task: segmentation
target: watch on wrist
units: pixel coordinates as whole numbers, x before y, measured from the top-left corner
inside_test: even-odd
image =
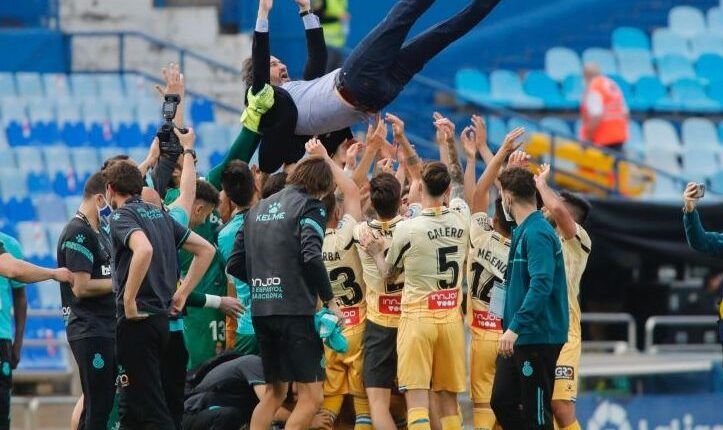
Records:
[[[197,155],[195,150],[193,149],[185,149],[183,153],[185,155],[191,155],[194,159],[195,160],[197,159]]]

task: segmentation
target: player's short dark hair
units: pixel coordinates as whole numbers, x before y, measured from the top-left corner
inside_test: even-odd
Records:
[[[267,198],[283,189],[287,183],[288,175],[287,173],[282,171],[269,176],[263,185],[262,190],[262,197],[263,199]]]
[[[90,176],[90,178],[84,183],[83,198],[87,200],[98,194],[105,194],[106,184],[102,172],[99,171]]]
[[[230,200],[236,205],[240,207],[247,207],[253,199],[255,188],[255,182],[253,174],[247,163],[239,160],[234,160],[229,163],[223,171],[221,180],[223,189]]]
[[[536,194],[537,192],[533,174],[528,170],[518,167],[504,169],[499,176],[499,179],[502,190],[513,195],[515,198],[525,202],[532,203],[536,203]]]
[[[220,200],[219,195],[219,191],[211,184],[205,180],[197,179],[196,184],[196,194],[195,199],[202,201],[215,207],[219,205]]]
[[[578,224],[584,224],[586,221],[592,208],[591,204],[584,198],[576,194],[566,191],[562,191],[560,195],[563,201],[571,211],[573,216]]]
[[[335,185],[331,168],[323,157],[316,156],[311,156],[298,163],[287,180],[288,184],[301,187],[308,195],[321,195],[322,197],[334,191]]]
[[[119,154],[117,155],[109,158],[105,160],[102,167],[101,168],[101,172],[117,161],[123,161],[130,160],[130,159],[129,155],[125,154]]]
[[[327,214],[331,215],[336,209],[336,207],[338,203],[338,198],[336,194],[337,193],[330,193],[322,199],[322,203],[324,204]]]
[[[422,180],[428,193],[433,197],[438,197],[443,195],[447,190],[451,182],[451,178],[448,167],[444,163],[437,161],[433,161],[425,164],[422,170]]]
[[[494,218],[498,227],[501,231],[502,234],[506,237],[511,237],[512,234],[513,222],[508,221],[504,215],[504,210],[502,204],[502,197],[497,197],[495,201],[495,211]]]
[[[373,207],[381,219],[389,219],[394,218],[398,213],[399,207],[401,203],[401,185],[395,176],[389,173],[380,173],[370,180],[370,199]]]
[[[108,186],[109,184],[115,192],[124,195],[140,195],[144,185],[143,177],[137,166],[129,160],[119,160],[112,163],[102,172],[103,178]]]

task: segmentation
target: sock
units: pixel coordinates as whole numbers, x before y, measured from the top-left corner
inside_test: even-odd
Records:
[[[442,417],[440,420],[443,430],[462,430],[462,421],[459,415],[452,415],[450,416]]]
[[[566,427],[560,429],[563,430],[582,430],[580,425],[578,421],[576,420],[574,423]]]
[[[372,430],[372,424],[368,399],[365,397],[357,397],[353,397],[354,407],[356,418],[354,429],[357,430]]]
[[[493,430],[496,420],[494,413],[491,408],[487,407],[482,407],[478,408],[473,408],[473,422],[475,430]]]
[[[410,408],[408,411],[408,430],[431,430],[428,408],[420,408]]]
[[[344,395],[335,395],[333,396],[325,396],[322,405],[321,409],[327,411],[332,415],[334,419],[339,415],[342,405],[344,399]]]

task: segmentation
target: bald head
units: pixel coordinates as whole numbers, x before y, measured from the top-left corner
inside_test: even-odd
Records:
[[[584,67],[583,73],[586,84],[588,84],[596,77],[601,75],[601,71],[598,65],[594,63],[587,63]]]

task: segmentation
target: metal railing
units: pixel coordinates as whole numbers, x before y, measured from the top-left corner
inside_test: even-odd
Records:
[[[655,344],[655,330],[660,327],[708,327],[712,329],[716,328],[715,324],[719,320],[715,316],[703,315],[675,316],[667,315],[669,316],[653,316],[648,319],[645,324],[645,345],[644,349],[646,353],[655,354],[661,352],[705,352],[720,351],[721,347],[719,343],[707,344],[708,343],[690,344],[681,344],[677,343]]]
[[[609,325],[626,325],[626,337],[625,341],[617,341],[613,340],[607,341],[583,341],[583,350],[593,350],[598,351],[602,350],[617,353],[633,352],[637,350],[637,325],[635,320],[631,314],[625,313],[581,313],[581,324],[589,324],[591,323]]]

